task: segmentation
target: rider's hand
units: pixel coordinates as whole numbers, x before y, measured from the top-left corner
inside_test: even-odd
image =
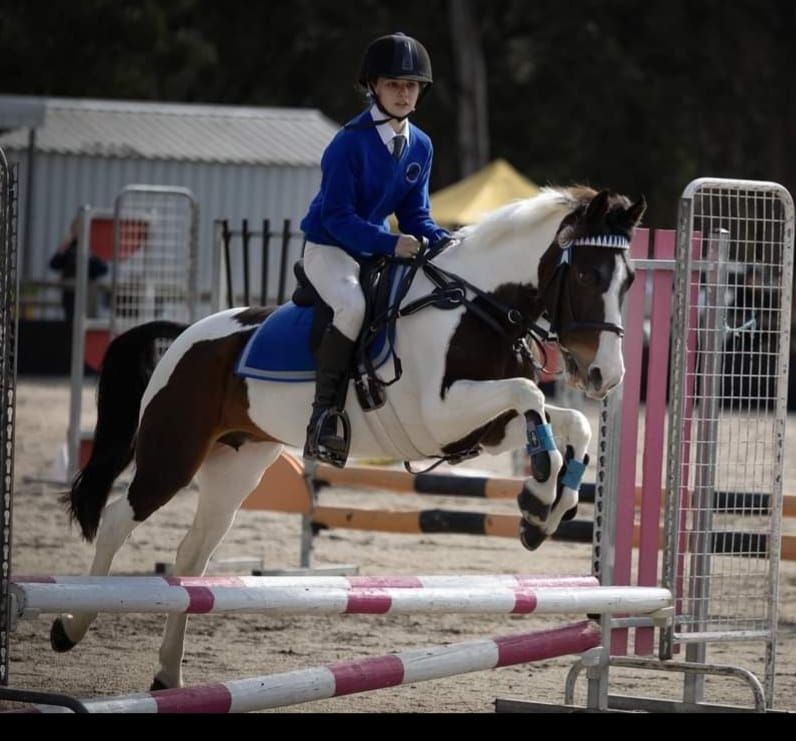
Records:
[[[420,242],[414,237],[410,235],[401,235],[396,244],[394,253],[396,257],[403,258],[411,258],[416,256],[420,249]]]

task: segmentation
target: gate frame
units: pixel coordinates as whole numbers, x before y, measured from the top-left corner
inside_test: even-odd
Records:
[[[676,259],[635,259],[634,264],[645,271],[676,270],[671,323],[672,358],[669,368],[669,431],[665,451],[676,451],[668,456],[665,481],[664,542],[661,584],[675,595],[674,620],[660,630],[659,657],[611,656],[612,629],[653,627],[648,619],[604,617],[601,621],[603,633],[602,647],[576,662],[567,675],[563,705],[497,698],[497,712],[575,712],[585,708],[574,703],[575,683],[581,671],[586,670],[588,682],[586,708],[591,711],[612,712],[643,710],[654,712],[748,712],[749,708],[702,703],[705,675],[732,676],[749,684],[757,712],[776,713],[788,712],[771,709],[774,699],[774,665],[777,621],[782,505],[782,463],[788,375],[790,324],[784,320],[780,332],[780,354],[777,361],[777,402],[775,410],[778,434],[778,446],[771,483],[771,528],[768,534],[769,562],[769,628],[765,635],[753,635],[752,640],[766,640],[764,682],[744,668],[706,663],[706,641],[749,640],[740,635],[697,634],[689,638],[674,632],[681,603],[689,604],[692,592],[678,593],[678,581],[684,576],[677,566],[678,545],[684,534],[681,528],[680,490],[683,464],[679,457],[684,438],[682,427],[685,413],[688,346],[693,338],[685,336],[694,330],[687,320],[697,310],[691,274],[694,270],[722,270],[721,260],[693,262],[695,199],[702,188],[717,187],[738,193],[745,191],[777,193],[783,208],[780,303],[786,316],[791,310],[794,252],[794,208],[792,196],[779,183],[701,177],[686,186],[679,202]],[[620,522],[616,513],[628,503],[620,492],[619,463],[623,428],[623,386],[602,403],[598,444],[599,464],[596,484],[593,571],[602,584],[614,584],[618,538],[629,543],[626,516]],[[683,701],[608,694],[610,667],[683,673]],[[696,582],[710,574],[708,563],[711,556],[690,553],[694,566],[688,581]],[[686,645],[686,661],[673,661],[674,645]],[[726,235],[720,233],[715,250],[717,259],[727,248]],[[717,302],[711,322],[721,319],[721,302]],[[715,462],[715,443],[707,442],[707,454]],[[630,558],[623,548],[620,558]],[[624,308],[629,313],[629,299]]]
[[[17,169],[10,167],[2,149],[0,149],[0,302],[0,349],[2,353],[0,372],[0,490],[2,494],[0,529],[0,687],[7,687],[9,677],[9,665],[10,635],[12,616],[10,597],[14,462],[18,300],[18,261],[16,224],[17,210]]]
[[[69,695],[9,688],[10,633],[16,613],[10,589],[12,554],[15,424],[18,332],[18,289],[19,283],[17,234],[18,170],[16,165],[10,167],[2,149],[0,149],[0,351],[2,355],[0,362],[0,488],[2,495],[0,529],[0,699],[28,703],[42,703],[69,708],[78,714],[88,712],[84,704]]]
[[[188,200],[190,212],[190,224],[188,232],[188,263],[186,271],[186,302],[189,324],[197,321],[198,301],[197,279],[198,273],[198,230],[199,208],[193,193],[184,187],[133,184],[123,188],[115,198],[113,212],[113,249],[111,301],[111,315],[108,320],[89,320],[86,315],[87,309],[89,248],[91,219],[95,216],[107,217],[108,210],[85,205],[78,210],[80,229],[76,254],[75,301],[75,310],[73,314],[69,422],[67,434],[67,482],[71,480],[78,470],[80,457],[82,402],[84,375],[85,338],[87,329],[108,329],[112,336],[116,328],[115,309],[117,298],[117,280],[120,246],[120,218],[124,196],[131,194],[147,194],[179,197]]]

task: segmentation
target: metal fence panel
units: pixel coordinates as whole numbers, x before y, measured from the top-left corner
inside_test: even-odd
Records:
[[[16,383],[17,321],[18,276],[17,267],[17,186],[16,171],[8,166],[4,153],[0,149],[0,350],[2,357],[0,368],[0,496],[2,500],[0,504],[0,619],[0,686],[7,686],[9,666],[9,635],[11,627],[10,591],[12,530],[12,509],[14,474],[14,438]]]
[[[677,616],[673,630],[665,631],[661,651],[669,656],[675,643],[687,643],[686,659],[704,661],[707,640],[763,640],[767,647],[765,687],[769,702],[773,696],[774,656],[776,634],[781,527],[782,486],[793,272],[794,216],[793,201],[785,189],[774,183],[703,178],[690,184],[683,193],[679,212],[675,319],[673,325],[672,408],[678,423],[670,425],[667,476],[666,541],[664,559],[664,585],[677,594]],[[738,507],[717,506],[716,492],[749,492],[762,495],[754,500],[738,500]],[[699,700],[699,687],[692,687],[693,699]]]

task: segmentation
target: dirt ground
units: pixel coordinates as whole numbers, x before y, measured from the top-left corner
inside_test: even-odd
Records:
[[[407,649],[510,634],[577,621],[583,616],[354,616],[306,617],[216,616],[194,616],[189,622],[184,665],[184,682],[191,685],[274,673]],[[67,381],[24,379],[18,383],[13,534],[13,571],[17,574],[78,574],[86,572],[93,552],[70,526],[58,499],[60,488],[33,480],[52,476],[54,458],[65,439],[69,398]],[[83,698],[146,691],[155,672],[163,618],[158,615],[100,615],[81,644],[68,654],[54,654],[49,645],[50,616],[20,621],[11,637],[10,686],[64,693]],[[513,539],[452,535],[401,535],[339,530],[320,534],[315,540],[315,562],[318,566],[358,564],[361,574],[498,573],[589,574],[590,546],[549,541],[532,554]],[[565,675],[573,659],[561,658],[294,706],[282,712],[341,713],[399,712],[492,713],[496,697],[526,698],[554,703],[562,701]],[[267,568],[296,567],[299,562],[299,516],[247,511],[241,513],[215,558],[262,558]],[[138,528],[116,557],[114,573],[151,575],[156,562],[170,562],[192,517],[196,494],[189,489]],[[782,563],[775,707],[796,711],[796,563]],[[328,492],[321,503],[400,508],[484,509],[484,504],[468,504],[457,499],[383,495],[379,493]],[[682,692],[680,676],[617,670],[611,691],[627,694],[678,699]],[[709,661],[735,663],[762,674],[761,643],[749,643],[709,650]],[[707,679],[709,701],[750,706],[752,693],[735,679]],[[509,457],[473,461],[474,468],[509,474]],[[796,456],[786,456],[785,491],[796,492]],[[84,427],[93,422],[93,395],[84,392]],[[489,511],[515,513],[513,502],[489,503]],[[788,449],[796,438],[796,419],[789,419]],[[580,680],[577,694],[583,699],[586,681]]]

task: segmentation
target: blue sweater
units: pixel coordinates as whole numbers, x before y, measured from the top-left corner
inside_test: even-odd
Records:
[[[339,246],[357,258],[383,254],[393,254],[399,236],[390,233],[387,218],[395,212],[400,231],[418,238],[427,237],[432,244],[448,235],[447,231],[435,223],[429,213],[428,185],[433,155],[432,143],[428,135],[409,122],[411,129],[408,146],[396,163],[374,126],[340,129],[323,154],[321,186],[300,226],[308,240],[315,243]],[[372,122],[370,111],[366,110],[351,121],[353,125]]]

